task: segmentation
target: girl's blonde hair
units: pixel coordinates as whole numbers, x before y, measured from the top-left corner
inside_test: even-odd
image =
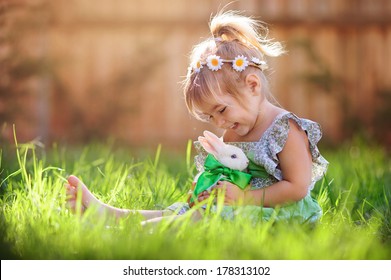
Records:
[[[194,47],[190,57],[190,66],[198,62],[205,62],[209,55],[216,55],[224,59],[232,60],[240,54],[250,59],[254,57],[260,60],[264,61],[266,56],[278,56],[283,53],[283,48],[279,42],[273,42],[267,38],[268,29],[260,22],[252,18],[241,15],[237,12],[230,11],[226,12],[221,12],[212,18],[209,25],[212,36]],[[218,100],[218,94],[230,94],[241,103],[241,97],[239,93],[239,88],[243,86],[244,78],[250,73],[257,73],[262,81],[262,92],[268,98],[272,97],[269,92],[267,80],[263,72],[258,67],[247,67],[242,72],[235,71],[229,64],[225,63],[218,71],[212,71],[204,67],[198,71],[195,71],[190,67],[186,78],[183,83],[186,106],[191,114],[200,120],[204,120],[203,115],[199,108],[206,101],[215,99]]]

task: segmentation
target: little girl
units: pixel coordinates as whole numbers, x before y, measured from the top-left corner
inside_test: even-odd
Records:
[[[241,148],[255,164],[263,166],[270,175],[266,178],[253,178],[249,186],[243,190],[232,183],[223,181],[218,182],[214,189],[224,189],[224,206],[221,217],[232,220],[238,215],[254,219],[296,219],[301,222],[318,220],[321,215],[321,209],[316,201],[309,194],[316,181],[320,179],[326,171],[328,163],[320,154],[316,145],[321,137],[320,125],[307,119],[302,119],[274,104],[264,72],[267,68],[266,56],[278,56],[284,52],[279,42],[273,42],[260,34],[259,29],[266,30],[257,21],[234,12],[225,12],[217,15],[209,22],[212,36],[194,47],[187,76],[184,82],[184,94],[187,107],[190,113],[199,120],[206,121],[223,130],[223,140]],[[102,212],[120,217],[135,213],[141,214],[147,222],[156,222],[168,216],[177,217],[186,213],[192,207],[187,203],[176,203],[163,210],[131,210],[115,208],[98,200],[76,176],[70,176],[66,185],[69,206],[74,209],[78,193],[82,194],[81,201],[84,208],[94,205]],[[195,160],[198,171],[202,171],[207,153],[195,142],[198,153]],[[199,202],[208,199],[211,193],[204,191],[198,197]],[[202,218],[202,207],[200,211],[192,211],[194,220]]]

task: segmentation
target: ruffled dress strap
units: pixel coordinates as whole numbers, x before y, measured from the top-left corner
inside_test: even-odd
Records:
[[[310,187],[311,189],[315,182],[322,178],[326,171],[328,166],[328,163],[320,153],[317,144],[322,136],[321,126],[317,123],[307,119],[299,118],[291,112],[283,112],[277,116],[273,122],[265,132],[260,140],[257,144],[257,152],[254,156],[254,163],[264,166],[267,172],[272,175],[278,180],[282,180],[282,173],[279,167],[279,162],[278,155],[283,149],[287,140],[290,127],[289,121],[292,120],[297,123],[300,128],[305,131],[308,137],[311,155],[312,155],[312,183]]]

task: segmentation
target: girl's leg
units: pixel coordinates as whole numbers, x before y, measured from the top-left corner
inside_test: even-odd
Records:
[[[67,193],[67,204],[72,210],[76,210],[76,204],[77,196],[81,193],[81,201],[83,210],[90,207],[96,207],[101,214],[105,213],[118,218],[127,216],[130,214],[141,214],[144,218],[144,220],[156,219],[160,219],[166,217],[164,216],[173,215],[173,212],[168,210],[138,210],[122,209],[111,206],[106,204],[99,200],[89,191],[87,187],[80,179],[72,175],[68,178],[68,182],[65,186]]]
[[[147,219],[144,221],[142,223],[143,226],[150,225],[155,225],[162,221],[162,220],[166,220],[173,221],[181,217],[182,216],[177,215],[173,215],[171,214],[170,216],[166,216],[153,218]],[[198,211],[202,211],[203,210],[199,210],[192,213],[191,219],[194,221],[198,221],[202,218],[202,214]],[[170,212],[172,213],[171,210]]]

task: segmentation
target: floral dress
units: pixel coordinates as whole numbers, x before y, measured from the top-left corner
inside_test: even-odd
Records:
[[[269,175],[267,178],[251,178],[251,190],[262,189],[282,180],[282,172],[279,167],[279,160],[277,155],[282,151],[287,140],[289,129],[289,120],[293,120],[306,132],[309,142],[310,150],[312,157],[312,178],[311,183],[308,187],[308,195],[300,201],[274,208],[252,205],[238,206],[224,206],[221,212],[222,218],[232,220],[238,215],[246,217],[254,221],[275,219],[276,220],[297,220],[300,222],[313,222],[319,219],[322,214],[322,210],[316,200],[311,197],[310,192],[313,188],[316,182],[322,178],[327,169],[328,163],[318,150],[317,145],[322,135],[320,125],[310,120],[299,118],[291,112],[283,112],[276,117],[272,123],[263,134],[259,141],[255,142],[231,142],[229,143],[242,149],[249,158],[256,164],[264,167]],[[195,142],[194,144],[198,154],[195,158],[195,164],[198,171],[202,172],[204,167],[204,163],[207,153],[202,147],[199,142]],[[188,203],[176,203],[166,208],[181,215],[190,209]]]

